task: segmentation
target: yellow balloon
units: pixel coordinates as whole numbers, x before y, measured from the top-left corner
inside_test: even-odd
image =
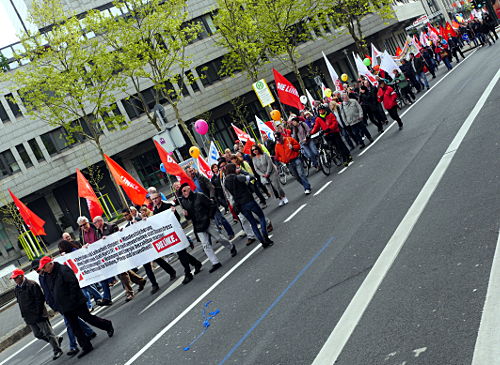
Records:
[[[191,146],[189,150],[189,154],[192,155],[190,156],[196,159],[200,156],[200,152],[201,153],[199,148],[195,146]]]
[[[281,113],[277,110],[272,110],[270,114],[272,119],[275,121],[280,121],[281,119]]]
[[[341,75],[341,80],[345,82],[348,80],[348,75],[344,73],[344,74]]]
[[[332,93],[332,90],[328,88],[327,87],[324,91],[324,92],[326,96],[327,97],[331,97]]]

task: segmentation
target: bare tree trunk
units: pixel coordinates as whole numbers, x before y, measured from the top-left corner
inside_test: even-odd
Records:
[[[198,145],[191,131],[182,118],[179,109],[175,103],[171,103],[172,106],[176,116],[176,118],[179,124],[180,124],[188,138],[192,146],[196,146]]]
[[[112,181],[116,190],[117,190],[122,207],[123,208],[127,207],[128,205],[127,201],[122,190],[115,180],[107,163],[105,158],[103,149],[98,141],[95,141],[95,143],[98,148],[102,161],[104,161],[107,169],[110,175]]]

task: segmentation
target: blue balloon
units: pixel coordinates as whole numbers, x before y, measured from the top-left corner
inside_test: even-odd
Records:
[[[164,173],[166,173],[166,170],[163,163],[161,163],[160,166],[160,170]]]

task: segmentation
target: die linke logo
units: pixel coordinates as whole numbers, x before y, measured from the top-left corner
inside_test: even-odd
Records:
[[[125,177],[124,176],[120,176],[120,177],[122,181],[125,185],[134,189],[135,190],[139,190],[138,186],[130,181]]]
[[[284,91],[288,93],[295,94],[293,95],[299,96],[298,91],[292,86],[291,86],[278,82],[277,88],[280,90]]]
[[[153,241],[153,245],[157,251],[158,252],[160,252],[177,244],[180,243],[180,239],[175,231],[165,236],[154,242]]]
[[[70,267],[78,278],[80,282],[82,279],[83,281],[83,273],[79,272],[79,270],[77,266],[72,259],[70,259],[66,261],[63,264]]]

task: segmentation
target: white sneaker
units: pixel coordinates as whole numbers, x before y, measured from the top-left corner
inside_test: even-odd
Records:
[[[308,195],[312,192],[308,189],[305,190],[305,195]]]
[[[279,202],[279,207],[283,206],[285,204],[283,199],[280,199]]]
[[[285,205],[288,204],[289,201],[288,200],[285,196],[282,200]]]

